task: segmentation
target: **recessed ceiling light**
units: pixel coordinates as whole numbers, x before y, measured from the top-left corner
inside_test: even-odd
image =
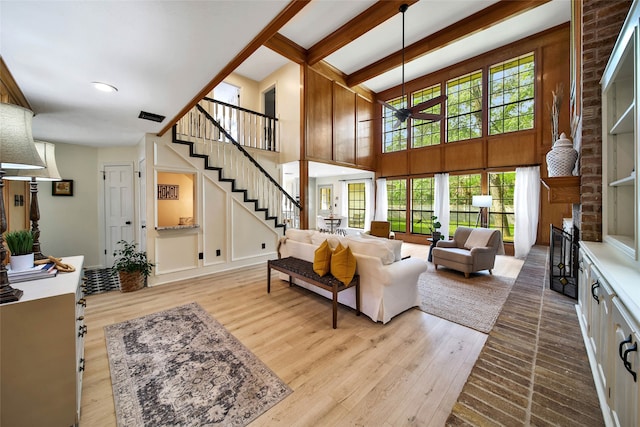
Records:
[[[119,90],[114,86],[106,83],[100,82],[92,82],[93,86],[98,90],[105,92],[112,93],[112,92],[116,92]]]

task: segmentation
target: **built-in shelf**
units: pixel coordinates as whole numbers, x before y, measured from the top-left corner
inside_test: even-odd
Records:
[[[618,120],[612,127],[610,131],[610,134],[614,135],[626,133],[630,133],[634,131],[634,124],[633,120],[634,116],[634,110],[635,104],[633,101],[625,110]]]
[[[549,177],[541,178],[541,181],[548,190],[548,199],[549,203],[580,203],[580,176],[564,176],[562,177]]]
[[[608,185],[611,187],[624,186],[633,186],[634,184],[635,178],[635,174],[626,177],[612,182]]]
[[[195,229],[201,227],[197,224],[192,224],[190,225],[183,225],[167,226],[163,226],[155,227],[155,229],[159,231],[164,230],[178,230],[191,229]]]

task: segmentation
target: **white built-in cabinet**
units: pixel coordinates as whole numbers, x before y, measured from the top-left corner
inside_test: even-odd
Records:
[[[640,253],[638,233],[639,214],[638,203],[639,180],[637,170],[639,159],[638,145],[640,88],[638,80],[640,55],[638,4],[637,0],[633,4],[601,79],[602,91],[603,143],[603,240],[637,260]]]
[[[19,301],[0,305],[0,425],[16,427],[48,426],[63,427],[75,426],[79,424],[80,405],[84,364],[84,337],[87,331],[84,322],[84,309],[83,256],[65,257],[62,261],[74,266],[76,271],[68,273],[59,273],[56,277],[13,284],[14,288],[21,289],[24,293]]]
[[[640,94],[640,0],[634,0],[602,77],[603,161],[603,242],[580,242],[577,312],[594,379],[606,426],[640,427],[640,321],[640,242],[638,233],[640,221],[640,188],[637,170],[639,164]]]

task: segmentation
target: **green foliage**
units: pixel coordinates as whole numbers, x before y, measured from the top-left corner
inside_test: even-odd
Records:
[[[16,230],[18,231],[8,232],[5,235],[5,240],[9,249],[11,254],[16,256],[29,254],[33,252],[33,246],[34,236],[32,230]]]
[[[440,222],[439,223],[438,218],[436,215],[432,215],[431,218],[431,229],[432,233],[438,231],[441,226],[442,226]]]
[[[155,264],[148,261],[146,252],[140,251],[136,251],[136,244],[121,240],[116,243],[122,245],[122,248],[116,250],[113,254],[116,259],[112,268],[114,274],[120,271],[129,272],[140,272],[147,278],[150,274]]]

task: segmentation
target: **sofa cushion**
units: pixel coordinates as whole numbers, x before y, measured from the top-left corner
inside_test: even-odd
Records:
[[[464,245],[466,249],[470,250],[476,247],[486,247],[491,237],[495,230],[484,228],[476,228],[471,231]]]
[[[296,241],[306,243],[312,243],[311,238],[314,233],[315,235],[315,230],[303,230],[290,228],[286,230],[285,235],[287,238]]]
[[[395,260],[395,256],[393,251],[390,246],[388,246],[377,238],[361,238],[363,237],[348,236],[346,241],[352,253],[366,255],[379,258],[384,265],[392,264]]]
[[[356,259],[350,248],[339,245],[331,257],[331,263],[330,261],[331,268],[330,270],[332,275],[346,285],[350,283],[355,275],[356,267]]]
[[[311,243],[315,245],[320,245],[323,241],[327,241],[331,249],[334,250],[341,242],[342,236],[333,235],[325,233],[317,233],[317,232],[311,235]]]
[[[402,240],[395,240],[386,238],[382,238],[367,234],[363,234],[359,235],[364,239],[368,239],[375,240],[382,243],[390,249],[391,249],[394,255],[394,261],[396,262],[402,260]]]
[[[313,269],[320,277],[324,276],[330,272],[331,268],[331,262],[332,252],[326,239],[315,251],[314,254]]]

